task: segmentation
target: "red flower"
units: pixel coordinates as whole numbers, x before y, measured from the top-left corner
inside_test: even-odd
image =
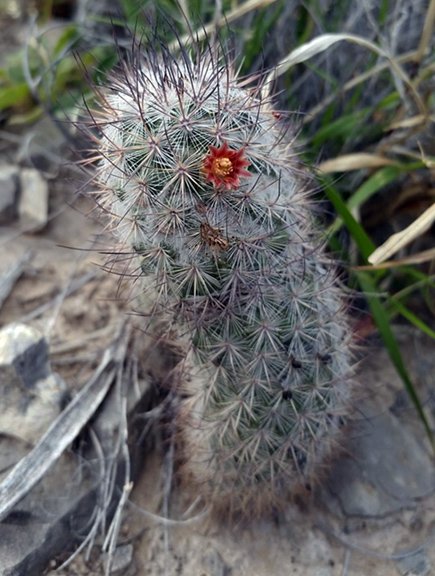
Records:
[[[207,180],[211,182],[217,187],[222,187],[228,190],[236,188],[240,185],[240,176],[248,176],[251,174],[245,169],[250,163],[243,156],[244,152],[243,148],[238,151],[231,150],[226,142],[220,147],[209,146],[209,152],[204,161],[202,170]]]

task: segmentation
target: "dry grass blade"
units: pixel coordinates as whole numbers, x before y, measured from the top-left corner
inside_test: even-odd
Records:
[[[354,77],[342,86],[340,86],[340,93],[344,93],[349,91],[373,77],[381,73],[388,68],[389,64],[388,62],[381,62],[370,69]],[[303,120],[303,124],[306,124],[310,122],[330,105],[336,99],[337,95],[334,91],[333,93],[326,97],[318,104],[311,109]],[[417,52],[413,50],[402,55],[396,57],[396,62],[399,64],[404,64],[415,60]]]
[[[264,84],[262,92],[262,96],[266,99],[270,96],[270,90],[273,83],[276,79],[297,64],[304,62],[325,51],[334,45],[339,42],[346,41],[359,45],[366,48],[387,59],[390,65],[392,72],[396,74],[401,81],[408,87],[421,114],[427,115],[426,108],[420,96],[408,76],[399,64],[397,60],[374,43],[358,35],[341,33],[342,34],[323,34],[304,44],[294,50],[278,64],[276,68],[269,73]]]
[[[119,408],[118,441],[113,456],[113,462],[117,462],[118,456],[122,455],[124,471],[124,485],[102,547],[107,553],[105,572],[106,576],[110,576],[115,551],[121,526],[122,514],[126,503],[133,488],[133,483],[131,480],[131,467],[129,450],[128,445],[128,434],[127,397],[123,388],[123,383],[125,379],[122,365],[120,365],[117,374],[116,391],[117,389],[117,404]],[[112,469],[112,475],[113,483],[111,488],[107,495],[105,508],[108,510],[113,496],[116,483],[116,477],[119,467],[115,464]]]
[[[133,488],[133,481],[127,481],[124,485],[112,522],[102,548],[107,552],[107,557],[105,571],[105,576],[109,576],[112,572],[111,568],[112,568],[113,559],[117,544],[122,520],[122,513]]]
[[[435,247],[415,254],[392,261],[385,261],[380,264],[374,265],[359,266],[352,268],[355,270],[380,270],[385,269],[394,268],[406,265],[414,265],[419,264],[433,260],[435,260]]]
[[[430,207],[425,212],[403,231],[396,233],[389,237],[386,242],[379,247],[369,256],[368,261],[372,264],[379,264],[383,262],[399,251],[402,248],[427,231],[435,221],[435,203]]]
[[[124,356],[129,334],[128,328],[124,323],[111,347],[106,351],[100,364],[92,378],[53,423],[29,454],[19,461],[10,473],[0,485],[0,520],[6,517],[15,504],[21,500],[44,475],[77,436],[83,427],[95,413],[112,385],[117,365]]]
[[[429,48],[432,37],[435,20],[435,0],[431,0],[425,17],[424,22],[423,30],[421,36],[417,54],[417,60],[420,61],[424,56],[428,48]]]
[[[204,519],[210,512],[210,507],[206,506],[201,512],[193,516],[188,517],[188,511],[182,514],[182,519],[175,519],[167,518],[140,507],[129,499],[128,503],[129,507],[145,517],[159,525],[171,527],[192,525]],[[189,506],[190,511],[194,506]],[[198,502],[195,499],[194,505]]]
[[[61,571],[67,566],[87,547],[92,548],[98,535],[99,524],[100,518],[105,517],[106,511],[103,506],[96,506],[93,512],[93,522],[90,531],[81,543],[76,549],[67,559],[64,563],[57,567],[57,570]],[[101,484],[104,484],[106,476],[106,464],[103,451],[97,437],[90,426],[89,434],[99,462],[99,476]]]
[[[394,165],[395,162],[383,156],[367,153],[355,153],[340,156],[323,162],[318,166],[318,170],[324,173],[341,172],[370,168],[376,168],[389,165]]]
[[[431,169],[431,170],[435,168],[435,161],[433,158],[429,157],[426,156],[425,152],[420,144],[419,145],[420,152],[421,156],[421,159],[427,168]]]
[[[421,114],[414,116],[395,122],[391,123],[385,130],[388,131],[399,129],[405,129],[423,125],[429,121],[431,122],[435,122],[435,116],[430,116],[428,117],[424,115]]]
[[[226,25],[252,11],[261,8],[265,8],[278,0],[248,0],[248,1],[232,10],[223,16],[217,21],[215,21],[199,30],[195,31],[193,34],[189,33],[170,43],[169,48],[171,50],[177,49],[180,45],[184,46],[194,42],[200,42],[217,30],[215,29]]]

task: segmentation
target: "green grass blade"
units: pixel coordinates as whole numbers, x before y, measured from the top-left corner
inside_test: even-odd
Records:
[[[378,191],[398,178],[403,171],[398,166],[387,166],[378,170],[361,185],[350,198],[347,203],[350,210],[360,206],[370,198]]]
[[[409,396],[417,411],[425,429],[433,450],[435,454],[435,439],[417,392],[414,386],[403,361],[399,347],[390,326],[389,317],[376,292],[377,292],[376,286],[369,273],[363,272],[357,272],[357,278],[361,287],[365,294],[369,304],[373,317],[391,360],[403,382]]]
[[[353,210],[365,202],[379,190],[390,183],[397,179],[402,172],[398,166],[388,166],[378,170],[361,185],[349,199],[346,203],[349,210]],[[329,230],[331,233],[335,233],[343,226],[343,220],[338,217]]]
[[[325,185],[325,192],[328,198],[341,218],[342,219],[357,245],[363,258],[367,261],[370,254],[374,251],[376,247],[363,228],[356,220],[349,210],[345,203],[336,189],[328,182]]]
[[[358,124],[363,122],[363,121],[371,111],[369,108],[363,108],[350,114],[341,116],[341,117],[318,130],[312,138],[311,146],[318,146],[324,142],[336,139],[345,139],[355,133],[355,129]]]
[[[422,320],[411,311],[399,301],[394,298],[390,298],[389,303],[393,309],[394,309],[411,323],[431,338],[435,339],[435,331],[431,328]]]

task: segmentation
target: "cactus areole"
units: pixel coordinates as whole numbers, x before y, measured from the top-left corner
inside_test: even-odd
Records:
[[[108,216],[121,253],[132,252],[132,267],[141,272],[144,287],[153,297],[153,313],[175,324],[186,349],[177,389],[181,391],[177,416],[177,436],[182,457],[181,474],[192,487],[217,509],[253,514],[268,510],[300,487],[316,479],[338,444],[352,392],[350,338],[344,302],[333,263],[325,254],[306,184],[307,178],[294,152],[288,123],[273,111],[271,100],[261,98],[259,90],[242,88],[229,62],[210,47],[204,53],[142,54],[115,74],[105,89],[98,88],[99,108],[91,115],[99,130],[96,139],[99,161],[95,179],[99,204]]]

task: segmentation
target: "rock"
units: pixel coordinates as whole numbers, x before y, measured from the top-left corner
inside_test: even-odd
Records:
[[[17,218],[18,212],[19,186],[18,168],[14,166],[1,165],[0,168],[0,224],[10,224],[13,220]]]
[[[11,324],[2,329],[0,334],[0,433],[18,438],[32,444],[36,443],[60,412],[65,394],[65,385],[58,375],[51,372],[48,357],[48,344],[42,335],[35,329],[23,324]]]
[[[125,571],[131,565],[133,558],[133,544],[125,544],[117,547],[114,552],[110,568],[110,574],[118,575]]]
[[[0,523],[0,576],[38,576],[42,574],[45,567],[52,557],[62,551],[69,552],[88,527],[89,518],[95,505],[96,493],[95,485],[98,475],[97,464],[84,468],[81,460],[70,455],[61,459],[39,485],[25,498],[19,503],[11,514]]]
[[[29,168],[23,168],[20,173],[21,193],[19,207],[19,215],[22,226],[27,230],[38,231],[42,230],[46,226],[48,219],[48,201],[49,195],[47,182],[37,170]]]
[[[329,476],[328,487],[329,495],[324,495],[327,503],[336,513],[351,517],[381,518],[407,508],[413,508],[418,500],[430,494],[435,486],[435,471],[430,454],[421,438],[424,434],[423,430],[416,430],[411,419],[395,414],[390,410],[379,410],[379,406],[366,401],[361,404],[361,410],[365,417],[353,426],[351,438],[346,447],[346,452],[352,456],[343,458],[335,464]]]
[[[62,126],[62,121],[58,122],[48,115],[42,115],[44,116],[28,129],[28,137],[24,139],[16,155],[15,160],[18,164],[29,166],[44,173],[49,177],[53,177],[58,173],[59,167],[64,161],[64,157],[63,153],[66,141],[65,135],[69,130],[66,125]],[[57,43],[59,31],[56,25],[52,30],[47,30],[47,42]]]
[[[428,576],[432,574],[431,565],[424,548],[420,548],[414,552],[396,561],[397,567],[401,576]]]
[[[328,474],[328,480],[322,494],[322,500],[337,517],[346,517],[347,530],[371,519],[378,523],[386,523],[393,514],[416,508],[422,500],[432,494],[435,488],[435,468],[431,451],[424,428],[398,374],[389,359],[386,350],[379,350],[366,360],[359,376],[361,384],[360,399],[354,420],[346,434],[346,440],[342,457],[334,463]],[[405,364],[409,369],[415,384],[419,385],[418,393],[428,416],[435,406],[432,392],[434,367],[433,342],[425,338],[412,338],[404,333],[401,338],[401,348]]]

